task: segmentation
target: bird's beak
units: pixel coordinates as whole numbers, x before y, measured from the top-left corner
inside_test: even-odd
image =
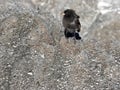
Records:
[[[60,15],[64,16],[66,14],[63,12],[61,12]]]

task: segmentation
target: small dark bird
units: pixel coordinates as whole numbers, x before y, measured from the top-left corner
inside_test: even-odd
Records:
[[[68,9],[64,11],[64,14],[62,22],[65,29],[64,30],[64,34],[67,39],[71,37],[73,37],[75,42],[77,41],[75,40],[80,40],[81,38],[79,35],[80,30],[81,26],[80,21],[79,23],[79,18],[80,18],[75,12],[75,11],[71,9]]]

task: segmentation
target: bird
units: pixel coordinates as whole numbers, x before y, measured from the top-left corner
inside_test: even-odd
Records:
[[[76,42],[76,40],[80,40],[81,38],[79,34],[79,33],[81,29],[81,24],[79,20],[80,16],[76,14],[75,10],[71,9],[66,9],[65,11],[64,9],[62,22],[64,29],[64,34],[66,39],[71,38],[69,37],[73,37],[74,38],[74,42]]]

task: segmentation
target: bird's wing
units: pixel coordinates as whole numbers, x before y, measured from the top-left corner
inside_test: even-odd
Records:
[[[79,18],[77,17],[70,19],[66,18],[68,19],[64,18],[63,21],[63,26],[68,29],[74,29],[80,31],[81,23],[80,25]]]
[[[68,28],[75,29],[80,29],[81,27],[81,25],[78,18],[75,18],[72,22],[68,24]]]
[[[80,25],[79,19],[76,19],[75,22],[75,24]]]
[[[67,20],[63,20],[63,26],[66,28],[71,29],[75,29],[76,27],[75,26],[75,22],[73,21]]]

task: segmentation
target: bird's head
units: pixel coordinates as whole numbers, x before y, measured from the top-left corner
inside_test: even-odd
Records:
[[[67,9],[64,11],[64,15],[67,16],[73,16],[75,13],[75,11],[71,9]]]
[[[63,15],[67,17],[71,17],[71,16],[79,18],[79,17],[75,12],[74,10],[70,9],[66,9],[65,11],[64,9]]]

